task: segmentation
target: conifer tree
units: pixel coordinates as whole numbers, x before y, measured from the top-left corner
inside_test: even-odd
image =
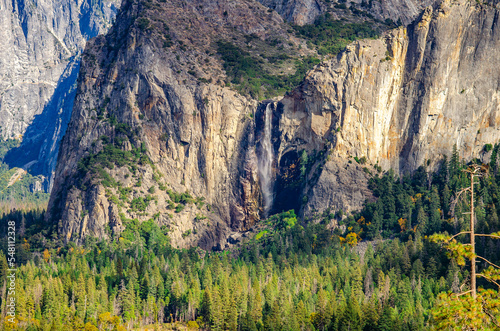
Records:
[[[219,287],[215,287],[212,292],[212,304],[210,308],[210,320],[213,330],[222,330],[224,325],[224,313],[222,307],[221,289]]]
[[[3,252],[3,251],[0,250],[0,288],[1,286],[2,288],[4,283],[7,278],[6,277],[8,266],[6,257]]]
[[[389,331],[396,330],[394,327],[394,320],[393,309],[388,305],[384,305],[384,307],[382,313],[378,322],[378,330],[383,331]]]
[[[377,302],[375,296],[372,296],[370,299],[365,301],[362,306],[363,316],[364,322],[363,331],[374,331],[378,330],[378,326],[379,314],[377,310]]]
[[[347,304],[342,316],[339,322],[339,331],[361,331],[362,329],[361,310],[357,298],[352,294],[347,303]]]
[[[318,292],[318,296],[316,306],[313,323],[317,330],[322,330],[322,331],[326,329],[330,323],[331,318],[331,314],[328,310],[328,302],[329,300],[327,292],[321,287]]]
[[[16,303],[16,312],[20,320],[27,320],[28,316],[26,304],[26,293],[24,289],[23,283],[24,283],[22,279],[18,279],[16,285],[17,300]]]
[[[427,229],[428,233],[435,233],[440,231],[441,220],[441,216],[440,209],[441,204],[438,192],[436,186],[433,186],[431,194],[429,198],[429,223]]]
[[[83,321],[86,315],[87,305],[88,305],[87,298],[85,279],[84,280],[83,272],[81,272],[78,278],[75,283],[74,288],[74,295],[76,312],[76,316]]]
[[[201,303],[200,310],[200,314],[203,318],[205,322],[210,322],[211,318],[212,306],[212,301],[211,288],[207,286],[203,292],[203,297]]]
[[[500,299],[498,299],[498,292],[490,289],[486,290],[476,288],[476,278],[481,277],[500,287],[500,267],[481,256],[476,254],[476,237],[486,237],[500,239],[500,232],[488,234],[475,233],[476,224],[474,202],[474,189],[475,179],[480,176],[486,168],[478,165],[473,165],[465,171],[470,175],[470,186],[457,193],[457,200],[462,193],[469,192],[470,196],[470,224],[468,229],[452,236],[445,234],[436,234],[431,237],[431,241],[443,244],[449,252],[449,256],[456,260],[458,265],[465,265],[466,260],[470,260],[470,279],[469,290],[458,294],[450,293],[440,295],[433,316],[439,329],[454,328],[460,328],[470,330],[478,330],[494,326],[499,327],[500,313]],[[489,267],[477,274],[476,265],[476,260],[481,260],[489,264]],[[460,243],[454,238],[465,234],[469,235],[470,241],[466,244]],[[470,315],[470,311],[475,312]]]

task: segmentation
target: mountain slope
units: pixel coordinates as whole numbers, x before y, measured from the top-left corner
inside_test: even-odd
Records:
[[[86,237],[117,238],[124,227],[137,228],[137,224],[148,220],[158,223],[178,247],[197,245],[206,248],[223,248],[228,237],[233,241],[268,213],[294,209],[307,219],[325,211],[344,212],[360,208],[365,200],[373,198],[367,184],[372,173],[393,168],[399,173],[410,172],[422,165],[435,166],[441,155],[450,153],[455,143],[465,159],[499,139],[497,115],[498,63],[495,52],[498,47],[498,9],[468,1],[445,1],[429,9],[413,24],[390,32],[378,39],[355,42],[335,58],[325,61],[308,73],[303,83],[280,100],[256,101],[291,85],[284,84],[301,66],[292,56],[313,54],[277,13],[253,1],[195,1],[179,2],[126,1],[115,26],[106,37],[99,37],[92,41],[85,52],[72,119],[61,148],[47,220],[57,222],[59,232],[65,239],[79,242]],[[263,171],[262,155],[274,155],[272,162],[265,165],[270,171]],[[274,193],[269,205],[263,197],[262,191]],[[278,66],[271,62],[280,54],[285,55]]]
[[[277,11],[282,17],[288,21],[298,25],[310,24],[314,23],[315,19],[321,15],[327,13],[339,19],[349,17],[369,17],[384,21],[391,20],[405,26],[409,24],[428,6],[438,2],[437,0],[358,0],[352,1],[332,0],[258,0],[263,4]]]
[[[240,56],[250,64],[267,63],[274,49],[280,48],[296,54],[309,52],[297,38],[287,32],[287,27],[279,15],[253,1],[193,1],[188,4],[181,0],[166,2],[125,2],[116,24],[106,37],[99,37],[89,43],[84,55],[73,115],[61,148],[49,215],[62,222],[59,230],[67,240],[77,240],[88,235],[107,237],[106,227],[108,223],[116,236],[126,223],[153,218],[168,228],[177,245],[197,244],[206,248],[216,246],[231,230],[240,231],[249,228],[259,217],[260,193],[257,177],[253,114],[257,107],[257,101],[237,93],[227,86],[239,87],[234,77],[246,77],[246,67],[233,72],[233,79],[224,74],[222,57]],[[220,40],[231,41],[233,46],[221,44]],[[274,76],[266,74],[270,85]],[[288,66],[294,65],[293,58]]]

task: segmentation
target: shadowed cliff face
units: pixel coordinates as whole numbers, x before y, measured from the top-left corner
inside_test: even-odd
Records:
[[[61,147],[47,219],[59,223],[59,233],[67,240],[79,241],[87,236],[116,237],[127,224],[151,219],[168,229],[173,244],[180,247],[196,245],[206,248],[222,248],[228,236],[251,228],[264,212],[258,173],[257,145],[262,144],[266,104],[238,94],[225,85],[228,80],[214,45],[220,39],[238,42],[249,34],[262,39],[279,35],[294,43],[280,16],[254,1],[193,1],[189,3],[175,0],[167,2],[125,2],[116,24],[107,36],[94,39],[85,50],[72,119]],[[308,218],[327,209],[348,211],[359,208],[365,200],[373,198],[366,185],[375,165],[398,172],[412,171],[429,160],[432,167],[442,154],[449,154],[456,143],[464,159],[477,154],[485,144],[499,140],[498,102],[499,60],[495,55],[499,46],[498,9],[462,0],[444,2],[429,9],[412,25],[392,31],[379,39],[356,42],[335,58],[324,62],[308,73],[303,84],[272,105],[270,141],[275,157],[271,176],[277,180],[271,189],[275,194],[271,213],[294,207]],[[304,151],[308,160],[303,172],[302,168]],[[358,164],[352,157],[362,160],[367,164]]]
[[[455,144],[462,158],[468,159],[481,154],[485,144],[497,142],[500,137],[499,96],[500,60],[497,55],[500,48],[500,28],[497,9],[492,6],[483,6],[471,1],[444,1],[433,8],[429,7],[418,20],[407,28],[396,29],[378,40],[360,41],[351,45],[335,59],[322,63],[309,73],[302,86],[283,100],[284,112],[281,123],[284,132],[282,145],[287,146],[298,140],[305,142],[299,148],[317,149],[329,140],[331,144],[330,156],[333,161],[327,161],[316,185],[305,193],[310,198],[305,211],[322,211],[331,206],[345,210],[359,207],[364,200],[366,185],[361,176],[347,176],[352,166],[345,163],[350,157],[367,158],[367,170],[374,171],[370,164],[393,169],[398,173],[410,172],[425,164],[435,167],[443,155],[450,155]],[[358,194],[354,194],[353,187],[359,187]],[[345,193],[341,187],[348,188]]]
[[[84,47],[86,40],[106,31],[109,27],[119,5],[118,1],[88,1],[84,0],[74,1],[1,1],[0,2],[0,96],[0,125],[2,138],[23,139],[22,146],[8,154],[5,161],[12,166],[22,166],[32,161],[31,173],[50,175],[55,167],[58,147],[70,117],[80,59],[79,55]]]

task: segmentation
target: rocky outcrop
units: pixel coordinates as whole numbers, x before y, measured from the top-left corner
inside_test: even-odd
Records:
[[[262,4],[272,9],[277,11],[284,19],[295,24],[301,25],[313,23],[315,19],[325,11],[325,6],[322,1],[314,0],[259,0]]]
[[[364,166],[358,164],[353,160],[349,163],[344,158],[332,157],[324,163],[320,176],[315,184],[311,186],[309,190],[304,193],[307,199],[301,214],[308,218],[320,215],[327,210],[340,216],[345,212],[356,210],[362,206],[366,201],[374,201],[373,193],[368,188],[368,182],[370,175],[363,170]]]
[[[377,19],[384,20],[389,19],[395,22],[398,22],[404,26],[405,26],[413,22],[422,12],[425,8],[441,1],[438,0],[373,0],[369,1],[363,0],[357,0],[350,3],[356,3],[356,7],[372,15]]]
[[[216,54],[218,40],[244,40],[244,34],[263,39],[288,34],[282,18],[253,0],[236,2],[206,0],[190,1],[173,0],[166,2],[125,1],[116,24],[106,37],[98,37],[90,42],[84,54],[74,109],[68,131],[62,142],[48,217],[61,223],[59,230],[65,240],[78,240],[87,236],[106,238],[121,231],[124,223],[133,218],[143,221],[155,217],[156,223],[167,226],[174,245],[181,247],[196,245],[206,248],[224,246],[225,238],[233,231],[244,231],[254,224],[260,215],[261,200],[257,177],[253,114],[257,108],[258,102],[239,94],[228,87],[220,59]],[[140,159],[127,156],[123,166],[98,164],[99,168],[85,172],[95,164],[96,154],[103,153],[103,148],[110,145],[124,152],[141,155]],[[205,203],[181,203],[174,196],[188,192],[192,200]],[[145,199],[147,207],[137,210],[134,203]],[[103,171],[115,180],[115,184],[104,181]]]
[[[49,175],[54,170],[59,142],[64,134],[71,112],[75,89],[75,83],[79,68],[79,55],[84,47],[86,40],[106,31],[109,27],[119,4],[119,0],[93,1],[86,0],[70,1],[66,0],[60,1],[2,1],[0,3],[0,78],[0,125],[2,138],[23,139],[21,147],[7,155],[6,161],[11,165],[20,167],[35,160],[31,172]]]
[[[438,2],[437,0],[372,0],[336,1],[314,0],[258,0],[263,4],[275,10],[284,18],[288,21],[298,25],[310,24],[314,23],[315,19],[322,14],[329,13],[334,17],[340,19],[353,14],[363,17],[369,16],[383,21],[389,19],[400,24],[407,25],[420,15],[423,10],[428,6]]]
[[[354,198],[353,187],[359,187],[359,193],[366,190],[362,180],[343,180],[355,176],[335,175],[351,157],[366,158],[366,172],[374,172],[370,165],[377,165],[386,170],[392,167],[397,173],[410,172],[422,165],[436,166],[442,155],[450,155],[455,144],[462,158],[469,159],[480,154],[485,144],[498,142],[500,138],[500,107],[499,102],[500,60],[497,55],[500,44],[499,10],[489,5],[480,5],[472,1],[445,1],[439,5],[428,8],[414,24],[390,32],[380,39],[355,42],[334,59],[322,63],[309,73],[302,86],[282,100],[284,110],[280,124],[283,134],[281,138],[281,156],[291,149],[321,150],[327,143],[331,160],[327,161],[316,185],[305,193],[311,202],[305,209],[320,212],[332,205],[344,210],[358,209],[363,199]],[[320,188],[343,184],[347,191]]]

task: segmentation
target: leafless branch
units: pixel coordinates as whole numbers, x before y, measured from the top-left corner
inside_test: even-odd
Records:
[[[470,234],[470,231],[463,231],[461,232],[456,234],[449,238],[448,241],[450,241],[454,238],[462,234]]]
[[[471,290],[457,294],[457,296],[461,296],[469,293],[473,291]]]
[[[467,192],[465,191],[470,191],[470,186],[459,191],[456,196],[452,201],[450,205],[450,213],[453,218],[455,214],[455,210],[456,204],[457,204],[462,193]]]
[[[479,273],[475,275],[481,277],[482,277],[493,283],[499,287],[500,289],[500,284],[499,284],[495,281],[489,277],[484,275],[484,274]]]
[[[497,321],[497,320],[488,310],[484,309],[484,312],[489,316],[492,321],[497,327],[498,329],[500,326]]]
[[[489,237],[497,239],[500,239],[500,236],[493,235],[487,234],[475,234],[475,236]]]
[[[483,256],[476,255],[476,258],[479,258],[483,260],[493,266],[499,269],[500,269],[500,266],[498,266],[495,264],[482,257]]]

